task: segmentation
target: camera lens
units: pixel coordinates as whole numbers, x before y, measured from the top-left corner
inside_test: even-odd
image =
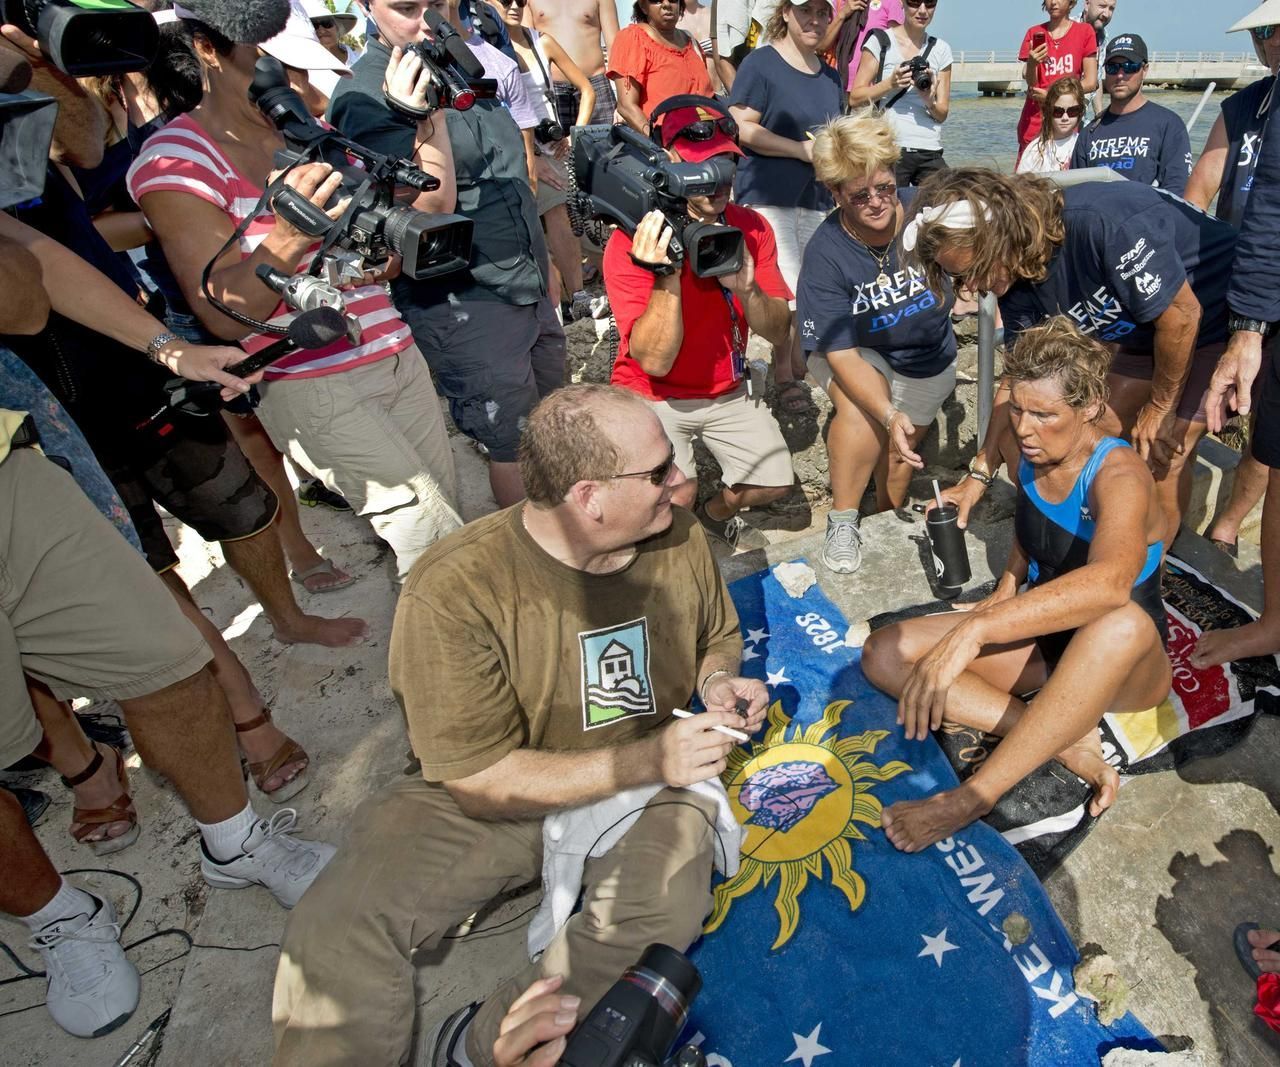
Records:
[[[701,976],[687,957],[666,945],[656,943],[648,946],[637,963],[624,972],[622,980],[637,986],[650,995],[673,1023],[672,1038],[676,1035],[685,1023],[689,1007],[701,988]]]

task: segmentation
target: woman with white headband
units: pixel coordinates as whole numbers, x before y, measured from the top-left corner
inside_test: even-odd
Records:
[[[875,474],[877,511],[903,504],[913,468],[924,466],[916,450],[955,384],[956,344],[949,317],[954,300],[949,281],[934,293],[920,268],[901,265],[896,242],[916,191],[898,189],[893,172],[901,154],[888,121],[882,114],[866,111],[829,122],[814,139],[813,159],[816,175],[830,190],[838,206],[817,229],[805,253],[798,286],[796,319],[811,374],[830,394],[836,412],[827,438],[833,501],[821,560],[830,570],[847,574],[861,563],[860,507],[871,476]]]
[[[936,293],[949,282],[998,295],[1008,344],[1024,329],[1064,313],[1086,333],[1114,347],[1109,376],[1111,429],[1130,439],[1155,476],[1166,521],[1165,543],[1173,541],[1190,495],[1191,458],[1206,429],[1205,394],[1228,332],[1225,295],[1235,249],[1236,231],[1177,198],[1134,182],[1092,182],[1061,189],[1034,175],[1009,176],[977,168],[954,170],[930,180],[920,189],[914,217],[904,228],[903,246],[923,267]],[[1001,463],[999,432],[1006,421],[999,409],[966,479],[946,494],[959,505],[963,521]],[[1008,395],[1003,390],[996,397],[998,410]]]

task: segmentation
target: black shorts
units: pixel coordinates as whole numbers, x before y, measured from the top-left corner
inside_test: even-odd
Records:
[[[136,529],[151,568],[160,573],[179,563],[156,507],[156,503],[209,542],[242,540],[261,532],[273,523],[278,507],[277,497],[255,472],[217,413],[202,418],[182,417],[175,421],[173,431],[165,435],[166,448],[162,452],[142,443],[115,449],[113,457],[101,457],[104,469],[118,491]]]
[[[895,179],[899,187],[918,185],[931,174],[948,169],[943,157],[943,150],[926,150],[904,149],[900,159],[895,168]]]
[[[1273,359],[1263,381],[1262,388],[1254,409],[1257,415],[1252,440],[1252,455],[1261,463],[1271,468],[1280,468],[1280,360]]]

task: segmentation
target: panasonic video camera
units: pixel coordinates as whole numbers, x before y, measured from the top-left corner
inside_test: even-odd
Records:
[[[622,124],[576,127],[573,132],[570,202],[570,215],[581,233],[584,218],[615,223],[631,236],[645,215],[655,209],[663,213],[674,233],[667,252],[676,269],[687,258],[695,276],[713,278],[738,272],[744,261],[743,233],[734,227],[695,221],[688,216],[688,198],[712,196],[733,182],[734,163],[718,155],[699,163],[673,162],[658,142]],[[721,111],[728,123],[733,121],[717,102],[702,98],[674,97],[655,110],[653,118],[695,99],[699,107]]]
[[[287,148],[274,156],[278,169],[305,162],[327,162],[342,175],[342,184],[328,207],[349,197],[349,205],[336,221],[296,190],[285,185],[272,194],[272,210],[299,230],[322,241],[322,255],[335,248],[345,251],[358,262],[352,265],[356,277],[366,261],[371,265],[383,263],[393,253],[403,257],[403,274],[418,280],[440,277],[466,268],[470,262],[473,221],[455,214],[432,214],[393,202],[397,184],[426,192],[439,187],[439,180],[402,159],[376,153],[320,125],[313,119],[299,95],[291,88],[283,66],[272,57],[258,58],[248,96],[284,135]]]
[[[38,40],[45,57],[66,74],[77,77],[123,73],[142,70],[154,59],[159,41],[158,27],[150,12],[125,0],[0,0],[0,23],[11,24]]]
[[[685,955],[661,943],[649,944],[639,960],[604,995],[570,1037],[559,1063],[560,1067],[706,1067],[706,1058],[692,1044],[672,1053],[673,1046],[686,1022],[689,1008],[701,988],[701,976]]]

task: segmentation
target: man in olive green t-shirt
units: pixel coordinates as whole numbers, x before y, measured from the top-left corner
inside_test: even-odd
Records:
[[[737,677],[742,644],[734,609],[697,520],[669,502],[682,478],[660,423],[643,397],[608,386],[572,386],[549,395],[531,416],[521,445],[521,469],[529,501],[470,524],[426,551],[410,574],[401,596],[391,641],[390,678],[423,771],[369,799],[354,816],[349,840],[295,910],[285,940],[275,990],[276,1063],[404,1062],[411,1050],[414,1008],[413,958],[500,893],[537,878],[542,868],[542,818],[550,812],[587,805],[646,784],[662,787],[613,849],[585,864],[583,904],[535,964],[527,964],[487,999],[448,1018],[436,1038],[433,1064],[488,1064],[502,1017],[519,992],[540,976],[560,974],[581,1018],[651,941],[684,949],[697,937],[711,902],[715,804],[682,788],[720,775],[733,740],[712,728],[731,725],[753,734],[763,723],[767,692],[761,681]],[[697,690],[709,710],[688,720],[671,717]],[[745,700],[745,723],[734,706]]]

